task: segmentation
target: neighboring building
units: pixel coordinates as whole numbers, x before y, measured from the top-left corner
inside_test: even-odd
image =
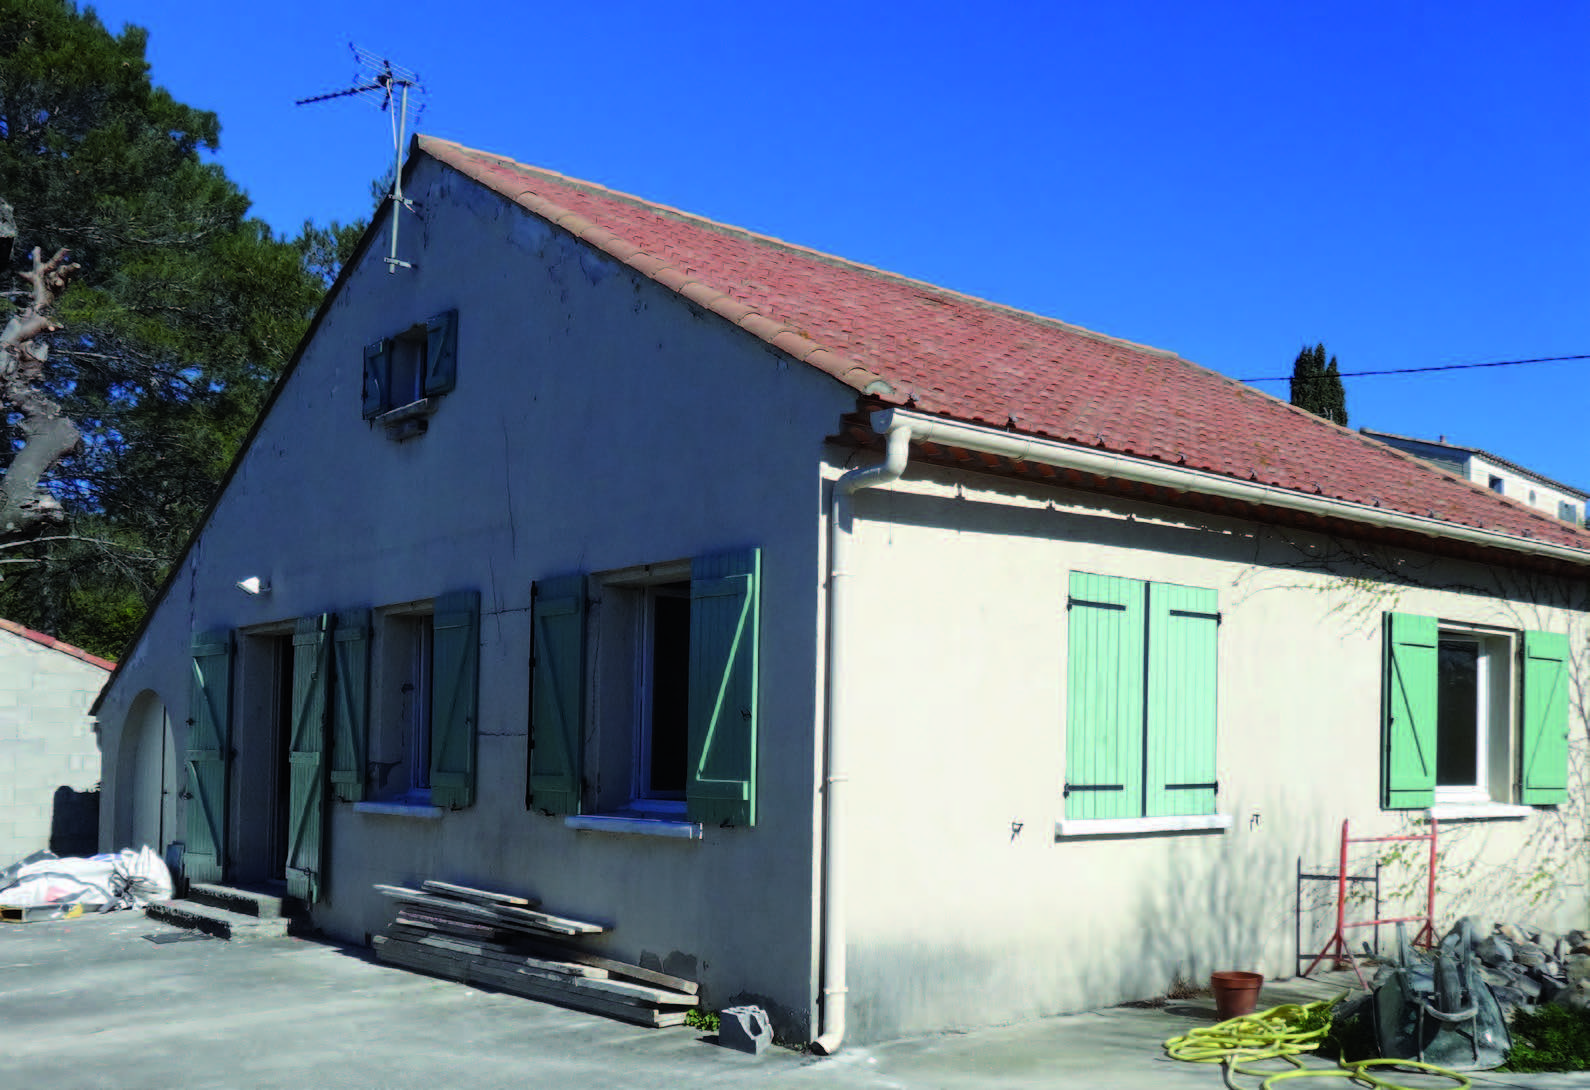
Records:
[[[0,868],[45,848],[62,855],[92,854],[96,850],[101,754],[89,710],[114,664],[39,632],[0,619]]]
[[[785,1038],[864,1039],[1022,1018],[1140,998],[1218,968],[1291,972],[1295,861],[1332,858],[1343,818],[1363,833],[1404,829],[1435,813],[1460,821],[1443,849],[1441,910],[1584,924],[1582,853],[1551,836],[1583,816],[1584,785],[1568,771],[1586,726],[1567,674],[1585,653],[1590,537],[1176,356],[799,248],[437,139],[417,138],[404,171],[400,269],[389,273],[385,212],[374,217],[97,707],[107,769],[104,843],[154,812],[165,708],[187,766],[175,824],[189,878],[287,885],[327,933],[356,943],[389,923],[394,908],[370,886],[435,878],[539,896],[548,910],[611,922],[608,951],[700,979],[707,1004],[762,1003]]]
[[[1405,451],[1499,494],[1507,496],[1575,525],[1583,525],[1585,518],[1585,504],[1590,494],[1537,473],[1482,449],[1466,447],[1448,443],[1445,436],[1436,441],[1413,438],[1360,427],[1362,434]]]

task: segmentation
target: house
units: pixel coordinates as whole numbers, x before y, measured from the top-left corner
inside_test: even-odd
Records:
[[[1590,494],[1542,475],[1485,450],[1452,444],[1442,435],[1439,440],[1424,440],[1360,427],[1362,434],[1412,454],[1471,481],[1576,525],[1584,525],[1586,511],[1585,504]]]
[[[154,779],[152,731],[169,721],[186,767],[173,825],[190,880],[286,884],[327,934],[360,942],[392,919],[372,885],[432,878],[539,896],[550,911],[609,922],[608,952],[700,980],[707,1005],[763,1004],[784,1039],[839,1043],[1076,1010],[1159,993],[1175,977],[1234,967],[1291,971],[1295,861],[1333,857],[1343,819],[1369,834],[1445,818],[1440,909],[1582,921],[1582,854],[1563,845],[1583,819],[1584,712],[1567,680],[1585,653],[1590,536],[1174,355],[804,249],[436,138],[417,137],[407,159],[395,265],[382,215],[340,276],[96,709],[109,781],[101,838],[114,843]]]
[[[101,759],[89,709],[105,682],[113,664],[45,634],[10,621],[0,620],[0,868],[41,850],[52,850],[61,855],[92,854],[96,847]]]

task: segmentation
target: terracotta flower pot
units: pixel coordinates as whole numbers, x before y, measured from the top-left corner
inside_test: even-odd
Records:
[[[1222,971],[1211,974],[1211,985],[1218,1015],[1222,1021],[1252,1013],[1255,1009],[1263,979],[1259,973],[1240,971]]]

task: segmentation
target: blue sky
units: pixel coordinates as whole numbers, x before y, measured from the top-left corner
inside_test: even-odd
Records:
[[[615,0],[573,5],[279,0],[268,9],[182,0],[116,0],[93,5],[112,30],[129,21],[148,27],[154,81],[222,118],[221,163],[275,228],[369,214],[369,184],[391,160],[388,118],[357,98],[297,107],[293,100],[348,86],[358,72],[349,41],[417,71],[427,88],[421,130],[826,251],[1174,352],[1238,378],[1287,375],[1300,346],[1322,340],[1347,371],[1590,353],[1590,86],[1583,59],[1590,3],[1272,3],[1066,2],[740,4]],[[1348,379],[1351,424],[1478,446],[1585,489],[1590,473],[1579,423],[1590,384],[1590,360],[1419,376]],[[1285,382],[1258,385],[1285,398]]]

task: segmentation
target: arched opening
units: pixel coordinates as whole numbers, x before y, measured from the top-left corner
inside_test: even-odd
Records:
[[[176,827],[177,757],[169,718],[164,704],[156,693],[146,689],[133,702],[122,731],[118,765],[116,843],[107,847],[114,849],[147,845],[162,854],[169,843],[182,838]]]

